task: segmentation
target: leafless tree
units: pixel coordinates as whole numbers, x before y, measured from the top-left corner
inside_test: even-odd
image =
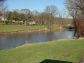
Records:
[[[48,17],[48,28],[51,29],[52,29],[52,26],[54,19],[56,16],[58,12],[58,10],[56,6],[54,5],[50,5],[49,7],[48,5],[45,9],[45,13],[47,13]]]
[[[3,16],[5,19],[6,15],[6,11],[7,7],[5,4],[5,1],[7,0],[0,0],[0,16]],[[5,21],[4,20],[4,22],[5,22]]]
[[[75,35],[78,35],[79,37],[79,34],[76,34],[77,30],[77,21],[79,21],[84,20],[84,0],[66,0],[66,6],[70,14],[73,18],[75,27],[76,27],[75,31]],[[80,31],[82,30],[78,30]],[[82,32],[80,32],[80,33],[81,33]]]
[[[0,15],[2,12],[3,7],[4,3],[4,0],[0,0]]]

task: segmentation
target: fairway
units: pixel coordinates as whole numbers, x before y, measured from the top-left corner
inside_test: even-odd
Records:
[[[84,54],[84,40],[82,39],[80,40],[68,40],[58,41],[54,41],[46,43],[31,44],[29,45],[25,44],[25,45],[14,49],[8,50],[1,50],[0,53],[0,63],[39,63],[47,59],[55,60],[66,61],[74,63],[78,63],[83,56]]]

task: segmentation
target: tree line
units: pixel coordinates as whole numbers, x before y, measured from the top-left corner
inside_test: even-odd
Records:
[[[61,13],[59,10],[55,5],[50,5],[46,6],[43,12],[33,11],[32,11],[29,9],[24,9],[18,10],[18,9],[11,11],[6,8],[8,7],[4,5],[5,3],[4,4],[5,0],[2,0],[0,3],[1,6],[0,7],[1,8],[4,10],[1,10],[0,8],[0,12],[2,15],[3,13],[3,16],[7,19],[4,21],[2,21],[6,24],[23,24],[27,25],[31,24],[44,25],[52,26],[52,24],[54,24],[57,20],[58,22],[58,18],[60,18],[60,22],[62,22],[62,21],[61,17],[62,19],[66,14],[65,13],[67,12],[62,11]],[[66,19],[68,17],[67,15]],[[62,25],[61,23],[60,26]],[[3,1],[3,5],[2,3]]]
[[[28,9],[21,9],[21,10],[18,10],[18,9],[11,11],[6,10],[6,8],[4,10],[5,12],[4,12],[4,16],[6,18],[6,21],[4,21],[4,23],[9,24],[9,23],[26,24],[26,25],[29,24],[30,22],[35,22],[36,24],[48,24],[48,25],[53,24],[53,21],[55,21],[55,18],[57,17],[58,11],[57,7],[55,5],[50,5],[45,7],[46,7],[43,12],[38,12],[38,11],[32,11]],[[3,13],[3,10],[2,13]],[[5,10],[6,10],[6,11]]]
[[[19,24],[23,24],[28,25],[29,23],[36,24],[41,24],[39,25],[43,24],[46,25],[50,25],[54,23],[57,19],[57,18],[61,18],[59,19],[63,18],[63,17],[65,14],[65,12],[60,12],[58,8],[54,5],[49,5],[44,8],[43,12],[39,12],[35,10],[36,11],[32,11],[29,9],[22,9],[20,10],[16,9],[12,11],[8,10],[6,5],[5,7],[4,4],[2,6],[0,6],[0,8],[3,8],[5,10],[0,10],[1,11],[0,14],[1,12],[6,19],[6,21],[2,21],[6,24],[10,24],[8,23],[14,24],[12,23]],[[3,3],[6,1],[4,0],[3,0]]]

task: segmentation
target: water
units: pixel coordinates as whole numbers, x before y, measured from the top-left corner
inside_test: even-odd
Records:
[[[14,48],[22,45],[28,43],[26,44],[33,43],[45,42],[49,41],[61,39],[72,39],[73,37],[73,32],[71,31],[67,31],[63,32],[52,32],[42,33],[38,33],[26,34],[22,34],[18,35],[20,34],[16,35],[0,35],[0,50],[5,50]]]

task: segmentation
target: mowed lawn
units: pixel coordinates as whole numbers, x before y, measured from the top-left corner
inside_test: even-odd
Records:
[[[31,26],[27,25],[28,26],[24,25],[14,25],[12,24],[8,25],[4,24],[0,24],[0,32],[8,32],[15,31],[19,31],[23,30],[24,31],[35,30],[39,30],[40,29],[41,30],[45,28],[45,26],[43,25],[29,25]]]
[[[19,31],[23,31],[27,32],[28,31],[35,31],[42,30],[46,30],[48,26],[46,25],[20,25],[8,24],[9,25],[4,24],[0,24],[0,32],[8,32]],[[56,30],[60,29],[59,28],[59,26],[57,25],[53,25],[53,29]]]
[[[82,58],[84,58],[84,40],[82,39],[80,40],[67,40],[57,41],[53,41],[45,43],[33,44],[28,45],[28,44],[25,45],[14,49],[8,50],[1,50],[0,53],[0,63],[39,63],[47,59],[55,60],[66,61],[74,63],[78,63],[81,59]]]

